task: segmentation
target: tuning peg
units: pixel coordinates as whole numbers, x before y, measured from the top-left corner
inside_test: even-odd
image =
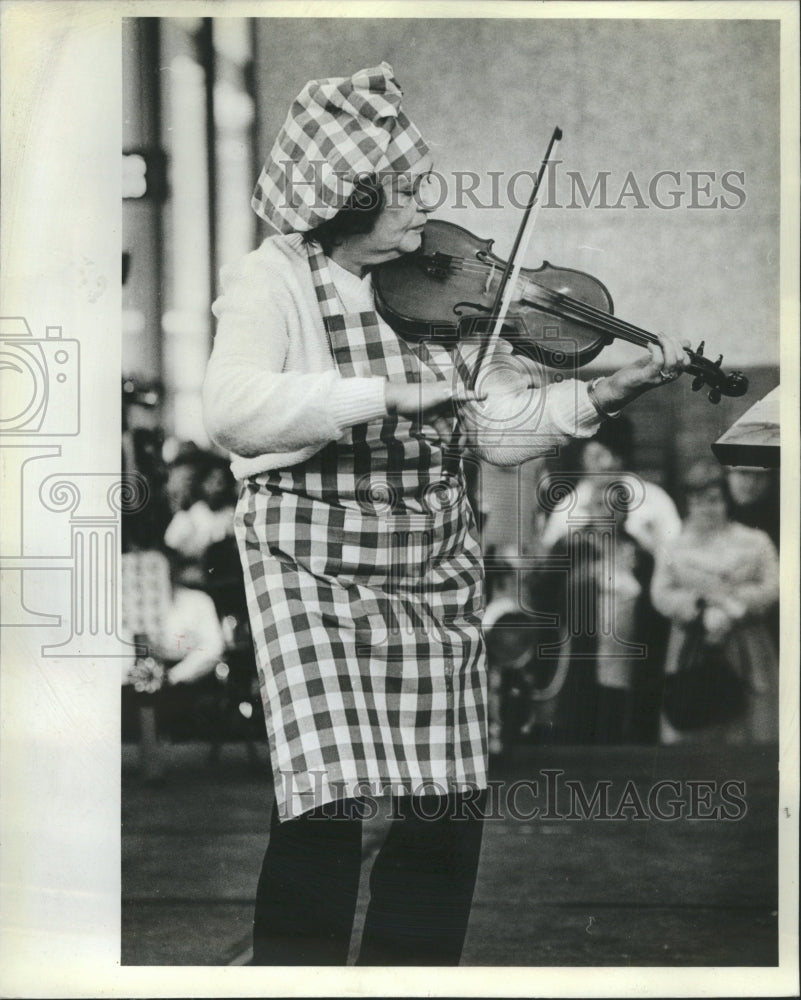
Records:
[[[723,360],[723,356],[721,353],[718,358],[714,363],[714,367],[720,368]]]
[[[719,388],[712,388],[708,394],[708,398],[711,403],[716,404],[720,402],[721,396],[721,392]]]
[[[705,341],[702,340],[699,345],[695,352],[698,357],[703,357],[704,353]]]
[[[691,385],[692,391],[696,392],[700,390],[705,384],[705,379],[703,375],[697,375],[694,379]]]

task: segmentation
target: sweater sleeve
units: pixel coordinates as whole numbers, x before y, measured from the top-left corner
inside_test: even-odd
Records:
[[[462,407],[461,421],[467,444],[479,457],[495,465],[511,466],[545,454],[574,437],[591,437],[600,426],[600,417],[588,397],[586,384],[576,379],[555,379],[547,385],[542,383],[542,372],[535,363],[520,355],[514,355],[510,343],[502,340],[477,383],[477,389],[487,395],[485,401]],[[465,365],[471,368],[478,350],[475,345],[462,347],[462,354]]]
[[[383,378],[342,378],[334,367],[312,372],[287,370],[290,324],[301,322],[298,306],[281,275],[264,268],[251,253],[237,269],[222,270],[222,294],[212,306],[218,322],[213,351],[209,361],[203,387],[204,420],[211,439],[236,455],[248,457],[271,453],[288,453],[307,449],[312,453],[338,437],[349,427],[385,415]]]
[[[758,617],[765,615],[779,600],[779,563],[778,554],[769,536],[764,532],[754,529],[750,533],[749,541],[753,546],[753,555],[755,567],[753,579],[737,584],[733,589],[733,597],[742,603],[748,615]]]
[[[677,624],[686,625],[694,619],[697,613],[698,592],[687,585],[679,568],[675,563],[671,553],[667,548],[663,548],[657,555],[651,586],[651,600],[654,607],[658,612]]]

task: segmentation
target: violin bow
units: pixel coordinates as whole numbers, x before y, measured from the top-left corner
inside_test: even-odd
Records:
[[[476,362],[472,371],[469,387],[473,392],[490,347],[495,348],[509,310],[521,267],[521,261],[529,245],[540,206],[537,198],[544,174],[556,143],[562,139],[562,130],[557,126],[554,130],[542,161],[530,196],[525,208],[512,250],[501,276],[490,316],[495,316],[495,323],[491,334],[482,340]],[[446,452],[444,464],[445,471],[454,471],[460,459],[458,443],[461,434],[457,418]],[[531,212],[536,205],[537,212]]]
[[[555,127],[539,169],[532,192],[524,211],[511,253],[501,276],[490,316],[495,316],[495,324],[490,336],[482,341],[472,375],[470,387],[473,391],[490,346],[496,345],[509,310],[521,267],[521,260],[528,248],[534,228],[540,205],[537,198],[544,174],[556,143],[562,139],[562,129]],[[535,203],[537,211],[532,213]]]

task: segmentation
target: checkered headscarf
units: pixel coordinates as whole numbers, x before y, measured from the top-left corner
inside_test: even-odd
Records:
[[[349,78],[333,78],[310,81],[294,101],[259,178],[251,203],[255,212],[282,233],[308,231],[337,214],[354,190],[354,181],[359,175],[406,171],[428,152],[427,145],[401,108],[401,92],[389,63],[383,62],[379,66],[361,70]]]

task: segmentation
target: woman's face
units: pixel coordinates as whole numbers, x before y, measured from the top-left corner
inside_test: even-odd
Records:
[[[710,485],[705,489],[689,494],[687,498],[687,505],[688,519],[697,527],[710,529],[722,526],[728,519],[726,503],[723,492],[718,485]]]
[[[771,479],[769,470],[736,467],[727,469],[727,477],[729,488],[735,503],[739,505],[744,505],[759,502],[768,492],[771,485]]]
[[[419,249],[426,218],[435,206],[435,191],[430,176],[433,165],[431,157],[427,155],[408,171],[390,176],[383,183],[385,204],[371,232],[358,237],[359,249],[368,264],[376,264]]]

